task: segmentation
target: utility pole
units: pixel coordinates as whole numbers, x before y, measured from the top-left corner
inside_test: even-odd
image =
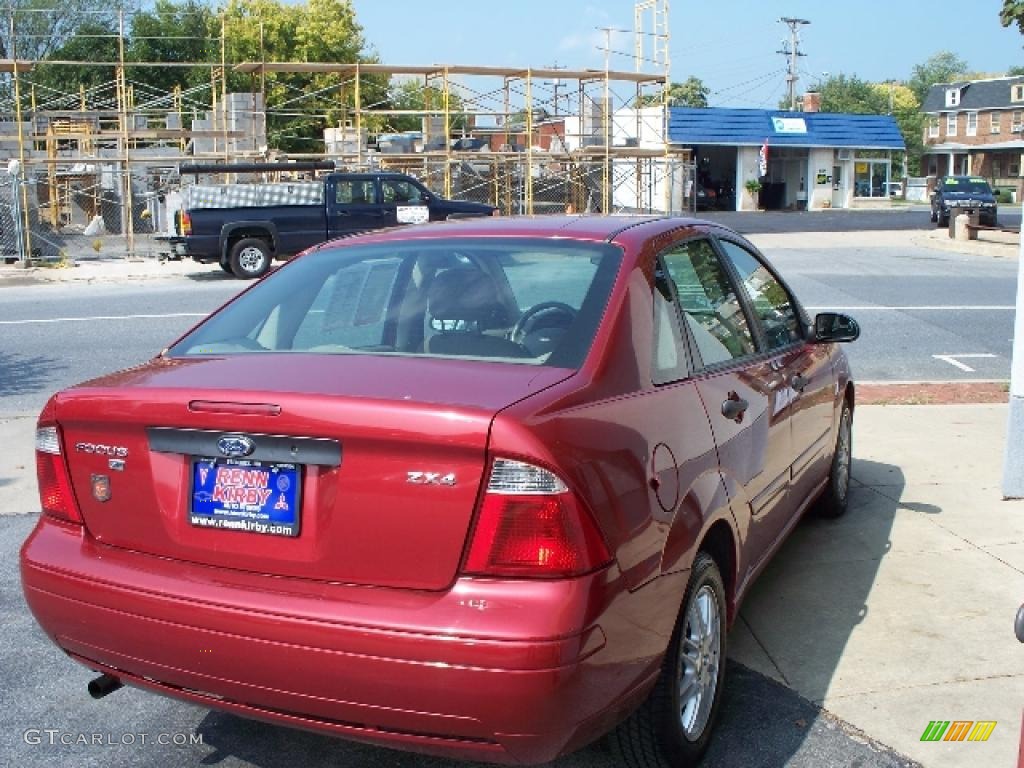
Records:
[[[787,57],[788,62],[786,79],[790,104],[790,110],[795,111],[797,104],[796,84],[799,79],[797,72],[797,59],[806,55],[799,50],[800,40],[799,27],[812,23],[804,19],[788,17],[784,17],[779,20],[790,28],[790,38],[788,45],[784,40],[782,49],[776,52]]]
[[[553,93],[553,114],[556,118],[559,114],[559,109],[560,91],[562,87],[562,82],[557,76],[554,80],[546,81],[545,85],[550,85]],[[566,66],[560,66],[557,61],[553,64],[546,67],[556,71],[568,69]]]

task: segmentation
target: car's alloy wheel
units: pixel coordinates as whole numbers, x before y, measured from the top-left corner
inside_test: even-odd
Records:
[[[231,250],[229,261],[232,273],[237,277],[244,279],[254,279],[262,276],[268,271],[271,265],[271,255],[269,246],[264,240],[253,238],[246,238],[235,243]]]
[[[847,510],[852,460],[852,411],[848,401],[844,400],[840,418],[835,450],[826,488],[818,504],[818,511],[821,516],[831,518],[841,517]]]
[[[716,596],[710,585],[704,585],[692,599],[684,622],[678,668],[680,720],[686,737],[692,741],[699,739],[707,725],[718,684],[718,669],[721,662],[721,619]]]
[[[721,699],[725,666],[725,589],[718,567],[708,554],[701,552],[695,558],[681,612],[658,679],[647,700],[609,736],[609,745],[621,764],[633,768],[688,768],[697,764],[709,743]]]

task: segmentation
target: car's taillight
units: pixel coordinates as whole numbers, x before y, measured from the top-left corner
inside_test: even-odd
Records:
[[[182,235],[187,236],[192,234],[192,227],[190,214],[185,210],[181,210],[179,222],[180,226],[180,231]]]
[[[609,552],[593,520],[578,499],[554,473],[531,464],[505,459],[496,459],[493,464],[487,488],[481,502],[472,539],[462,571],[468,575],[546,578],[576,576],[592,571],[610,561]]]
[[[61,437],[57,426],[37,426],[35,440],[37,473],[41,506],[44,513],[72,522],[81,524],[83,521],[75,501],[61,447]]]

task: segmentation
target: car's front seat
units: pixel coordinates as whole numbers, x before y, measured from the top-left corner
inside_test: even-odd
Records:
[[[498,357],[525,357],[529,355],[521,345],[499,336],[487,335],[484,331],[508,325],[507,313],[492,279],[478,268],[454,268],[438,273],[434,278],[428,291],[428,314],[436,320],[440,320],[445,328],[427,340],[426,351],[432,354],[459,356]]]

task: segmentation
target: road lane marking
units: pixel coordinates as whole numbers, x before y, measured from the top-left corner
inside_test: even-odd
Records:
[[[839,307],[817,306],[804,307],[809,310],[842,311],[880,310],[885,311],[929,311],[948,310],[957,311],[968,310],[1001,311],[1016,310],[1016,305],[935,305],[901,306],[860,305],[856,306]]]
[[[957,358],[977,359],[978,358],[995,358],[999,356],[988,353],[974,353],[972,354],[938,355],[932,355],[933,358],[946,362],[956,367],[965,372],[971,373],[975,372],[975,369],[959,361]]]
[[[200,318],[205,317],[210,313],[168,313],[164,314],[140,314],[113,316],[68,317],[12,320],[0,320],[0,325],[15,325],[48,324],[67,322],[116,321],[143,319],[188,318]]]

